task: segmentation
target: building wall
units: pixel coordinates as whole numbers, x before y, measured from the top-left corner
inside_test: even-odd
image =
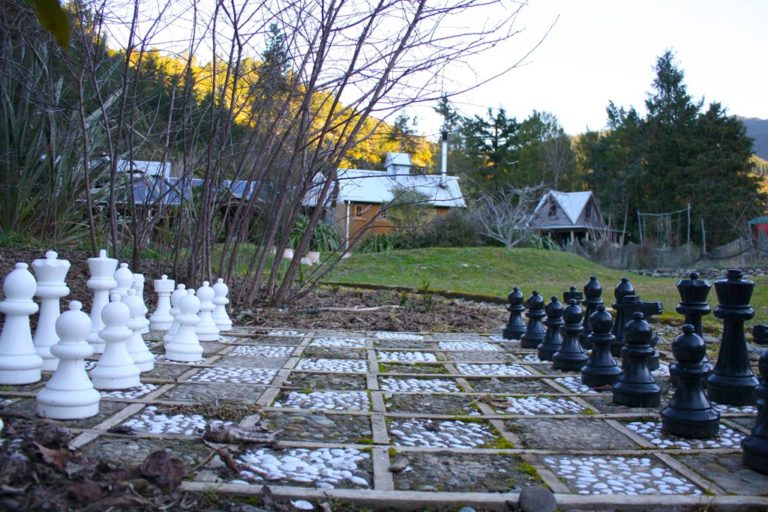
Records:
[[[382,234],[391,232],[397,228],[385,217],[378,217],[371,222],[381,211],[381,205],[373,203],[353,203],[349,204],[349,236],[351,242],[362,236],[367,236],[371,234]],[[337,203],[334,212],[335,224],[340,235],[343,241],[346,233],[347,211],[347,203]],[[448,214],[451,208],[445,207],[435,207],[427,212],[428,220],[437,217],[442,217]]]

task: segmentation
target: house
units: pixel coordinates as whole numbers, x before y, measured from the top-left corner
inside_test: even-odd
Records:
[[[414,191],[425,196],[430,209],[430,216],[445,216],[451,208],[462,208],[466,206],[459,184],[459,178],[443,174],[416,174],[409,154],[401,153],[387,153],[385,161],[385,170],[340,169],[337,174],[336,187],[332,195],[333,199],[331,206],[333,217],[346,246],[365,233],[387,233],[396,228],[387,217],[387,212],[382,207],[394,199],[403,191]]]
[[[529,227],[559,242],[584,238],[588,240],[597,232],[605,232],[609,230],[603,219],[597,200],[591,191],[571,192],[548,191],[538,202],[528,222]]]

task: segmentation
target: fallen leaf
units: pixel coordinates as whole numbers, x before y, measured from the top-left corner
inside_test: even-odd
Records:
[[[52,464],[63,471],[65,462],[69,457],[69,452],[66,450],[62,450],[50,449],[43,446],[36,442],[33,442],[34,446],[38,449],[43,459],[47,463]]]
[[[152,453],[146,458],[141,467],[141,473],[146,477],[152,480],[159,486],[167,491],[171,492],[177,488],[186,474],[184,463],[180,458],[174,456],[169,452],[165,450],[159,450]]]
[[[84,481],[82,482],[78,482],[70,485],[67,491],[68,496],[78,502],[83,503],[92,502],[99,499],[102,495],[102,491],[99,485],[92,481]]]

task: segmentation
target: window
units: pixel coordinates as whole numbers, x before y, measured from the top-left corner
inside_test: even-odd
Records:
[[[357,204],[359,205],[355,205],[354,212],[355,217],[363,217],[364,207],[365,206]]]
[[[387,217],[387,208],[382,207],[380,210],[379,217],[381,219],[386,219]]]
[[[585,217],[588,221],[591,217],[592,211],[592,207],[591,203],[587,203],[586,208],[585,215]]]
[[[556,207],[556,203],[554,199],[550,197],[548,215],[550,217],[555,217],[557,211]]]

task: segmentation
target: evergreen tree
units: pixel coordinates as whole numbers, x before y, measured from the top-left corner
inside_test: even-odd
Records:
[[[684,209],[691,203],[695,225],[703,219],[706,227],[708,244],[727,242],[740,234],[745,220],[764,211],[767,203],[766,195],[760,191],[756,179],[750,172],[753,165],[750,152],[751,143],[741,122],[727,114],[720,104],[713,103],[703,112],[703,101],[695,102],[688,93],[684,81],[684,72],[675,65],[673,52],[667,51],[657,61],[653,90],[646,100],[647,115],[643,119],[632,107],[628,110],[617,107],[611,102],[608,107],[609,131],[604,134],[589,133],[580,140],[581,165],[585,180],[598,195],[604,210],[618,220],[622,209],[634,228],[634,211],[661,213]],[[700,236],[699,230],[693,228],[694,240]]]

